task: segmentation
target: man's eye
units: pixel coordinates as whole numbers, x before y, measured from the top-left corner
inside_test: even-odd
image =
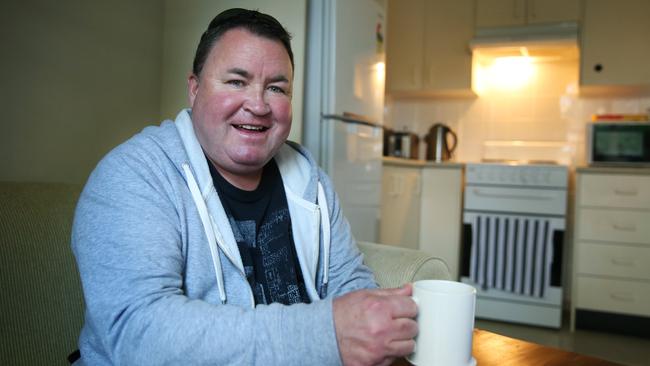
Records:
[[[283,88],[276,86],[269,86],[268,89],[273,92],[275,93],[279,93],[286,94],[285,90]]]
[[[241,80],[234,79],[232,80],[228,80],[226,83],[233,86],[237,87],[241,87],[244,86],[244,82]]]

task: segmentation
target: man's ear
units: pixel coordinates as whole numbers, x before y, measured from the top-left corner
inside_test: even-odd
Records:
[[[193,73],[191,73],[188,77],[188,97],[190,105],[190,107],[193,107],[194,101],[198,92],[199,82],[199,78]]]

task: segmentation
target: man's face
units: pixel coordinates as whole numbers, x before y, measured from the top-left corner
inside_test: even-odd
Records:
[[[204,151],[220,173],[234,185],[239,176],[258,176],[264,166],[275,154],[290,133],[292,111],[291,104],[292,80],[292,70],[289,56],[282,43],[255,35],[240,27],[228,31],[214,44],[206,60],[200,75],[191,75],[188,80],[189,98],[192,109],[192,119],[196,135]]]

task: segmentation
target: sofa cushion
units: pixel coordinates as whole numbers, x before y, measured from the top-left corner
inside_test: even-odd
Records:
[[[66,356],[77,348],[77,340],[83,321],[83,299],[79,277],[70,243],[72,220],[80,187],[75,185],[44,183],[16,183],[0,182],[0,266],[2,273],[0,281],[2,292],[0,299],[1,322],[0,329],[3,339],[0,349],[0,359],[4,365],[66,365]]]

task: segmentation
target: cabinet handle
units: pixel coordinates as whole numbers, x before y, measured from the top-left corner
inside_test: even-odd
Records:
[[[634,224],[628,225],[612,224],[612,227],[616,230],[629,232],[633,232],[636,231],[636,227]]]
[[[614,191],[615,194],[621,196],[634,196],[638,195],[638,190],[634,189],[623,189],[615,188]]]
[[[611,293],[610,296],[610,298],[617,301],[628,302],[634,302],[635,300],[634,296],[631,294],[621,294]]]
[[[611,261],[611,263],[618,266],[633,267],[634,265],[634,260],[628,259],[616,258],[612,258]]]

